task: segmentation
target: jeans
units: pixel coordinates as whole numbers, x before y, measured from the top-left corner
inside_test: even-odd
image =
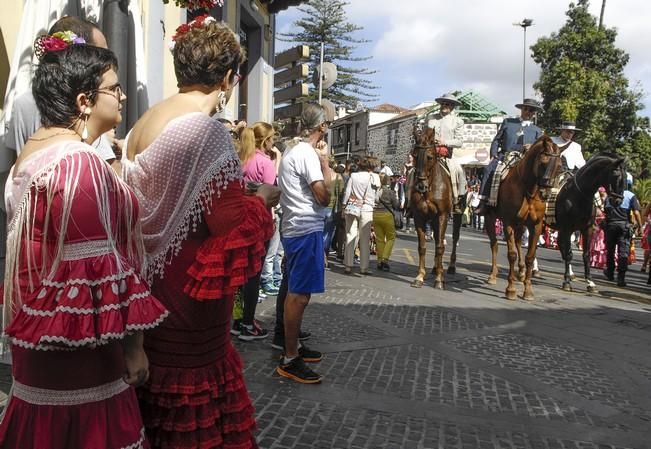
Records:
[[[279,231],[280,217],[276,214],[275,221],[275,231],[270,241],[267,253],[264,260],[261,275],[261,285],[279,284],[281,280],[282,276],[280,265],[283,255],[283,249]]]
[[[335,232],[336,226],[335,222],[332,208],[326,208],[325,210],[324,229],[323,233],[324,249],[326,255],[330,250]]]

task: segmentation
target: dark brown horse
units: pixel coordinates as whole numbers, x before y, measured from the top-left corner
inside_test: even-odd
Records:
[[[534,300],[531,281],[533,264],[539,237],[542,231],[545,212],[545,202],[542,194],[550,187],[560,167],[559,149],[548,136],[542,136],[525,152],[521,159],[510,170],[500,185],[496,208],[489,208],[485,218],[492,254],[492,267],[488,280],[488,284],[495,284],[497,275],[497,250],[498,246],[495,227],[496,218],[501,218],[508,247],[509,270],[507,287],[505,293],[508,300],[516,300],[516,292],[514,284],[516,279],[515,268],[516,260],[519,260],[519,278],[524,281],[524,289],[523,300]],[[526,270],[521,258],[521,236],[525,225],[529,231],[529,244],[525,260]]]
[[[588,292],[596,292],[596,286],[592,280],[590,269],[590,248],[593,234],[595,213],[594,196],[600,186],[604,186],[610,198],[622,197],[626,184],[625,158],[621,156],[607,153],[601,153],[595,155],[577,172],[575,176],[564,184],[557,196],[555,204],[555,223],[551,226],[558,230],[558,246],[565,264],[564,280],[562,286],[563,290],[571,291],[571,269],[572,253],[571,236],[576,230],[580,231],[583,238],[583,252],[584,274]]]
[[[448,219],[452,211],[452,185],[450,175],[442,166],[437,155],[434,132],[431,128],[424,131],[414,131],[415,145],[412,155],[415,162],[409,205],[414,221],[418,237],[419,268],[417,276],[411,285],[418,288],[422,287],[426,273],[425,260],[427,245],[425,229],[426,223],[431,220],[435,244],[434,287],[444,288],[443,257],[445,249],[445,236]],[[460,218],[454,221],[453,244],[448,271],[452,275],[456,269],[456,250],[461,222]]]

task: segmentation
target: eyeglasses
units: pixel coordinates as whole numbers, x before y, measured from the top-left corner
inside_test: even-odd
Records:
[[[535,108],[524,106],[521,109],[522,111],[526,111],[535,112],[538,110]]]
[[[115,97],[120,101],[121,100],[123,95],[123,91],[120,83],[116,83],[116,84],[110,86],[99,88],[93,91],[92,92],[109,94],[114,96]]]

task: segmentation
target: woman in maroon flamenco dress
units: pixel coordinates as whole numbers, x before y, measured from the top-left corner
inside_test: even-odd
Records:
[[[42,53],[33,82],[33,93],[44,125],[28,141],[10,173],[6,194],[9,222],[3,322],[5,334],[11,344],[13,387],[0,424],[0,448],[41,449],[140,449],[148,447],[133,385],[143,383],[148,375],[147,359],[143,349],[143,330],[155,327],[168,313],[152,295],[140,272],[144,256],[138,216],[138,203],[133,194],[89,144],[121,121],[120,103],[125,100],[117,80],[117,62],[111,50],[59,40],[56,48]]]
[[[140,405],[150,443],[157,448],[216,448],[239,449],[255,448],[253,408],[243,380],[241,362],[231,343],[229,334],[234,292],[260,269],[265,250],[264,244],[273,229],[269,208],[277,203],[279,196],[277,188],[262,185],[255,195],[247,195],[243,188],[241,166],[226,127],[210,116],[224,106],[240,76],[236,74],[244,56],[234,33],[211,18],[200,17],[176,30],[173,53],[179,92],[151,108],[136,124],[127,139],[122,171],[124,179],[134,190],[144,210],[141,214],[148,267],[154,293],[171,312],[168,321],[145,337],[145,347],[150,363],[151,378],[139,391]]]

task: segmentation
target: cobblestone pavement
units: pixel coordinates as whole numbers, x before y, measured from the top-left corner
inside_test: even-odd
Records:
[[[303,327],[314,335],[306,344],[325,353],[323,361],[312,366],[325,377],[321,385],[300,385],[274,374],[281,353],[270,348],[268,340],[247,343],[233,340],[244,361],[246,382],[257,412],[259,445],[263,449],[477,449],[643,449],[651,447],[651,299],[639,273],[631,277],[631,289],[623,290],[596,279],[602,293],[588,297],[584,284],[577,283],[575,294],[559,290],[561,276],[558,253],[542,249],[539,254],[546,275],[534,282],[536,300],[532,302],[504,300],[504,269],[496,287],[485,284],[489,246],[483,236],[465,230],[459,252],[457,275],[447,275],[445,291],[433,290],[431,277],[422,289],[410,288],[417,257],[413,236],[401,234],[392,258],[392,271],[371,276],[345,276],[335,260],[327,272],[327,293],[315,296],[307,309]],[[257,316],[267,328],[273,329],[274,297],[259,304]],[[0,389],[6,391],[11,382],[4,370],[0,370]],[[501,247],[500,263],[504,266],[506,257]]]

